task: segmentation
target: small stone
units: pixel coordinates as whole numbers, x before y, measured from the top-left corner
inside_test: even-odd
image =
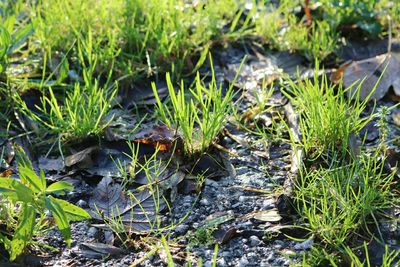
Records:
[[[218,183],[215,181],[211,179],[206,179],[205,181],[205,185],[207,186],[214,187],[218,187]]]
[[[294,245],[294,249],[297,250],[306,250],[310,248],[313,244],[314,243],[313,239],[309,239],[307,240],[306,240],[300,243],[296,243],[298,244]]]
[[[275,256],[274,252],[271,251],[268,255],[266,259],[269,263],[270,262],[274,261],[275,257]]]
[[[243,267],[248,266],[249,262],[250,261],[248,261],[246,256],[244,256],[240,259],[239,263],[239,267]]]
[[[87,233],[89,237],[95,237],[96,233],[97,235],[98,230],[94,227],[90,227]]]
[[[275,200],[271,198],[264,200],[262,206],[264,210],[267,210],[273,208],[275,203]]]
[[[250,236],[249,241],[250,241],[250,245],[253,247],[258,246],[260,244],[260,240],[257,236],[253,235],[254,236]]]
[[[279,250],[280,249],[284,246],[284,242],[279,240],[276,240],[274,246],[274,248]]]
[[[210,261],[206,261],[203,266],[206,267],[211,267],[212,266],[212,262]]]
[[[188,225],[182,224],[178,226],[175,229],[176,234],[180,235],[184,235],[188,230],[189,229]]]
[[[225,251],[221,253],[221,256],[225,258],[232,256],[231,255],[231,253],[229,251]]]
[[[217,266],[226,266],[226,262],[224,258],[221,258],[217,260]]]
[[[240,196],[238,200],[240,201],[238,202],[243,202],[247,199],[246,198],[245,196]]]
[[[75,204],[79,207],[84,208],[88,206],[87,202],[84,200],[81,199]]]
[[[208,199],[204,198],[199,202],[203,205],[206,206],[210,205],[209,204],[209,203]]]

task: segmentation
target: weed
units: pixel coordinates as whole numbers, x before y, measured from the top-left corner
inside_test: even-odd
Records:
[[[210,246],[216,243],[216,241],[214,237],[213,238],[213,233],[216,229],[216,227],[199,227],[193,232],[188,232],[188,239],[189,241],[188,246],[191,247],[206,246]]]
[[[224,126],[231,106],[231,101],[234,95],[233,86],[233,82],[228,88],[223,96],[222,83],[218,86],[216,81],[213,67],[211,67],[211,82],[206,86],[197,72],[194,88],[189,88],[191,98],[187,99],[184,82],[181,82],[180,89],[176,93],[169,74],[166,75],[168,90],[172,107],[168,108],[161,100],[158,95],[156,87],[154,83],[152,85],[154,94],[157,101],[157,110],[163,122],[172,129],[178,128],[183,135],[184,143],[184,149],[187,154],[192,155],[197,152],[203,153],[213,142]],[[212,66],[211,55],[210,60]]]
[[[297,209],[300,215],[305,218],[306,224],[305,229],[308,229],[323,245],[329,251],[339,251],[343,252],[343,248],[355,240],[360,229],[364,229],[365,234],[375,237],[370,229],[371,225],[375,225],[378,232],[380,234],[376,216],[380,214],[384,214],[384,210],[396,204],[396,200],[391,188],[393,181],[394,174],[385,174],[383,171],[383,165],[378,159],[377,155],[373,156],[364,156],[348,164],[336,159],[332,159],[329,169],[325,169],[313,171],[301,171],[296,188],[296,197]]]
[[[362,128],[374,118],[374,115],[368,116],[362,119],[361,115],[366,106],[369,97],[362,101],[359,100],[358,94],[360,89],[360,85],[355,89],[353,89],[352,97],[346,97],[346,94],[351,88],[344,89],[341,85],[337,86],[328,84],[328,79],[324,73],[319,81],[318,74],[318,62],[313,81],[308,78],[297,83],[293,81],[289,81],[283,92],[289,99],[299,113],[300,117],[299,127],[302,134],[301,144],[306,152],[311,158],[315,158],[330,152],[337,152],[344,155],[348,152],[350,136],[359,133]]]
[[[43,224],[45,216],[50,211],[60,232],[62,236],[66,241],[69,247],[71,240],[71,233],[69,221],[76,221],[89,219],[90,215],[84,210],[64,200],[56,198],[50,195],[62,195],[74,189],[69,183],[62,181],[56,182],[47,187],[46,180],[42,169],[39,176],[34,171],[31,164],[22,151],[19,154],[18,167],[20,179],[8,178],[2,178],[0,181],[0,191],[2,195],[2,201],[6,201],[1,206],[2,211],[7,214],[4,222],[12,231],[4,234],[0,234],[0,239],[6,249],[10,254],[10,260],[15,260],[17,256],[23,252],[26,246],[32,242],[35,226]],[[18,218],[16,221],[12,218]],[[39,215],[39,220],[36,219]]]
[[[97,56],[93,54],[91,41],[90,37],[87,42],[82,43],[79,47],[80,60],[83,68],[83,84],[75,83],[72,90],[67,91],[64,103],[60,103],[59,99],[52,88],[48,88],[48,95],[44,95],[41,99],[41,106],[37,107],[39,114],[28,109],[26,103],[17,97],[17,100],[23,113],[24,113],[36,121],[47,130],[56,135],[63,141],[72,141],[81,140],[91,135],[100,135],[109,122],[103,121],[111,107],[112,102],[117,90],[117,85],[107,88],[108,81],[102,86],[99,85],[99,81],[93,77],[97,61]],[[110,72],[108,78],[112,78]]]

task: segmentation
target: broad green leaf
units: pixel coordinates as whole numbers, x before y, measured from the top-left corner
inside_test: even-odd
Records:
[[[60,204],[51,196],[50,196],[46,198],[46,208],[51,211],[54,218],[57,226],[60,231],[63,238],[67,243],[68,247],[70,247],[71,239],[71,231],[69,223],[67,217]]]
[[[52,184],[48,187],[47,188],[45,192],[49,194],[64,195],[65,191],[67,191],[69,192],[73,190],[73,186],[69,183],[64,181],[60,181]]]
[[[19,255],[23,252],[24,248],[31,242],[33,233],[33,229],[35,224],[35,209],[31,206],[25,203],[22,209],[22,218],[19,220],[20,222],[14,234],[13,238],[11,242],[10,259],[12,262]]]
[[[35,193],[42,192],[44,192],[46,188],[46,183],[43,172],[42,174],[41,172],[40,178],[33,169],[27,166],[19,165],[19,171],[21,182],[32,189]]]
[[[55,198],[52,198],[53,201],[58,202],[58,203],[62,208],[66,215],[68,220],[71,221],[79,221],[84,220],[92,218],[91,217],[89,213],[83,209],[64,200],[59,199]]]
[[[21,201],[27,203],[33,203],[34,201],[34,194],[32,190],[27,187],[17,180],[12,178],[1,178],[0,181],[0,194],[2,197],[6,197],[12,200],[17,201]]]

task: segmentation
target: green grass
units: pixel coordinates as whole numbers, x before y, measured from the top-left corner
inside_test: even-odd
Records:
[[[307,78],[302,81],[296,82],[289,80],[287,85],[283,91],[284,95],[289,99],[300,116],[299,121],[299,128],[301,132],[301,145],[304,149],[308,157],[315,158],[335,152],[345,156],[349,152],[352,142],[353,137],[358,135],[361,129],[374,118],[374,115],[363,117],[362,114],[367,104],[369,97],[362,101],[358,98],[359,88],[350,88],[345,89],[340,85],[336,86],[330,84],[326,75],[327,74],[323,74],[320,81],[318,77],[318,65],[313,79]],[[349,98],[345,94],[351,89],[352,94]]]
[[[89,35],[89,39],[78,43],[79,59],[81,63],[83,71],[82,75],[84,79],[82,83],[77,82],[69,89],[64,92],[63,88],[57,88],[57,84],[55,84],[55,89],[48,87],[41,98],[41,105],[37,107],[38,112],[34,112],[30,110],[22,99],[17,98],[18,103],[22,112],[42,126],[37,133],[40,137],[44,133],[48,133],[52,134],[64,142],[73,141],[79,141],[91,136],[96,136],[101,135],[104,129],[110,121],[104,121],[112,105],[114,97],[117,92],[117,83],[108,86],[108,81],[101,86],[98,79],[94,78],[98,59],[93,50],[91,35]],[[61,71],[68,72],[68,61],[66,60],[60,64]],[[111,78],[111,71],[108,75],[108,80]],[[65,94],[65,97],[59,97],[59,94]],[[61,78],[67,74],[60,75]],[[59,79],[61,83],[63,79]]]
[[[185,152],[189,155],[205,152],[214,141],[226,123],[228,114],[231,109],[231,102],[234,95],[233,82],[228,88],[224,94],[222,84],[218,85],[217,84],[211,58],[210,56],[211,68],[211,82],[206,85],[201,79],[198,72],[193,86],[186,91],[183,80],[181,82],[179,90],[176,92],[169,74],[166,75],[168,89],[171,106],[169,107],[162,102],[158,95],[156,86],[153,82],[153,91],[156,97],[157,103],[157,111],[161,119],[166,125],[172,129],[178,129],[178,133],[183,135],[184,146]]]
[[[56,50],[65,53],[73,45],[74,41],[89,30],[93,31],[93,37],[100,63],[98,67],[107,70],[108,62],[118,55],[118,68],[115,73],[124,76],[128,73],[134,76],[150,75],[168,70],[174,71],[176,75],[184,71],[187,73],[192,71],[197,63],[197,56],[201,54],[206,55],[211,44],[220,40],[224,33],[231,37],[235,36],[235,32],[244,30],[243,25],[236,23],[242,13],[240,1],[232,0],[213,0],[192,5],[183,1],[175,0],[123,1],[85,1],[75,0],[71,1],[61,0],[54,1],[44,0],[34,8],[33,20],[37,26],[35,33],[36,38],[40,40],[40,44],[50,57]]]
[[[23,253],[27,246],[33,244],[33,237],[38,230],[45,227],[50,228],[45,219],[47,213],[51,214],[63,238],[69,247],[71,242],[71,231],[69,222],[85,220],[89,219],[90,215],[84,210],[66,201],[52,196],[53,195],[60,196],[73,190],[73,186],[67,182],[61,181],[56,182],[48,186],[43,169],[38,176],[34,170],[31,163],[22,150],[17,153],[19,180],[9,177],[3,177],[0,181],[0,191],[2,195],[0,209],[0,224],[5,227],[6,231],[0,231],[0,240],[5,249],[9,252],[10,260],[14,261],[16,257]]]

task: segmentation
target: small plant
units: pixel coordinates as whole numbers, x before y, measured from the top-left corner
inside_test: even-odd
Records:
[[[321,246],[323,250],[319,249],[310,254],[326,260],[330,253],[345,253],[345,247],[352,246],[358,231],[372,238],[377,238],[370,228],[374,226],[380,234],[377,216],[384,215],[384,211],[397,203],[396,197],[392,192],[391,187],[394,181],[394,173],[388,174],[383,173],[383,164],[379,162],[378,157],[364,156],[348,164],[336,159],[331,160],[330,168],[326,170],[305,171],[301,172],[295,191],[296,193],[295,199],[297,204],[297,209],[301,217],[305,218],[305,225],[301,227],[308,230],[318,242],[317,246]],[[338,264],[342,257],[333,256],[330,258]],[[323,256],[320,251],[325,251]]]
[[[344,89],[341,85],[337,86],[330,85],[325,74],[323,74],[320,82],[318,75],[318,63],[317,65],[313,81],[307,78],[303,81],[296,83],[291,80],[283,91],[300,114],[300,118],[299,127],[302,134],[302,139],[301,144],[306,152],[311,158],[315,158],[330,152],[338,152],[344,155],[348,152],[350,136],[359,133],[362,128],[374,118],[374,115],[362,118],[361,113],[365,108],[369,97],[360,102],[358,95],[360,87],[356,88],[348,98],[346,94],[351,88]]]
[[[91,135],[100,135],[109,122],[104,120],[110,110],[113,99],[117,92],[117,83],[113,86],[107,87],[111,76],[111,71],[106,82],[103,86],[99,86],[99,81],[92,76],[94,76],[97,63],[97,57],[94,53],[90,33],[88,39],[80,42],[79,46],[79,57],[83,70],[83,84],[79,83],[75,83],[72,90],[68,90],[63,104],[52,88],[48,88],[48,95],[45,94],[41,99],[41,106],[36,107],[40,112],[34,112],[29,110],[25,102],[20,99],[18,101],[22,111],[34,120],[40,123],[43,128],[58,136],[62,141],[81,140]]]
[[[188,232],[188,237],[189,241],[188,245],[192,247],[205,246],[210,246],[216,243],[216,241],[213,235],[213,232],[217,229],[214,227],[201,227],[192,232]]]
[[[229,86],[224,95],[222,85],[218,86],[215,77],[214,70],[212,66],[212,61],[210,55],[212,81],[207,85],[201,80],[199,72],[197,74],[194,87],[189,89],[190,94],[190,98],[187,97],[184,83],[181,81],[180,88],[176,93],[168,72],[166,76],[169,95],[172,107],[168,108],[161,100],[158,95],[157,89],[154,83],[152,85],[154,94],[157,101],[157,110],[163,122],[172,129],[178,129],[183,136],[185,153],[191,155],[197,152],[202,153],[211,145],[224,126],[231,107],[231,102],[234,96],[233,83]]]
[[[8,229],[12,231],[8,233],[0,233],[0,241],[4,246],[10,255],[10,260],[15,260],[17,256],[24,252],[25,247],[32,242],[35,227],[44,223],[46,213],[51,213],[62,236],[69,246],[71,241],[70,221],[79,221],[89,219],[90,215],[84,210],[64,200],[51,196],[54,195],[60,196],[74,189],[69,183],[62,181],[56,182],[47,187],[45,175],[41,169],[39,176],[36,174],[26,156],[21,154],[18,167],[20,180],[8,177],[0,179],[0,192],[2,196],[2,203],[1,208],[9,214],[13,214],[17,215],[17,219],[15,229]],[[3,222],[7,224],[8,220]]]

